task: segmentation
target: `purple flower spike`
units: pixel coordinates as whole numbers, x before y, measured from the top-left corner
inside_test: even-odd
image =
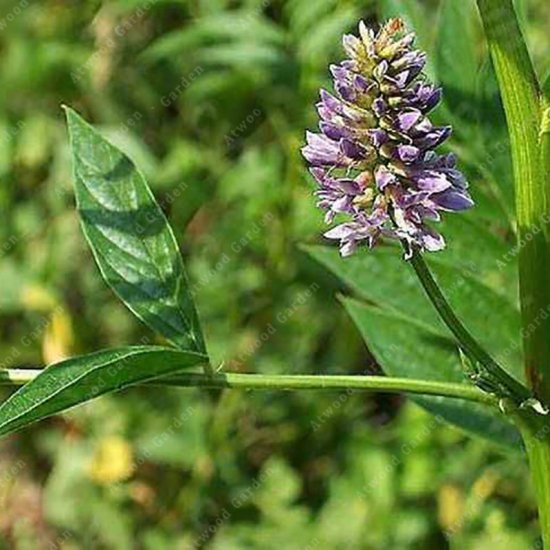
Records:
[[[434,127],[427,115],[441,101],[441,89],[428,82],[423,72],[427,54],[414,48],[415,33],[408,33],[401,19],[390,19],[376,33],[361,21],[358,36],[346,35],[342,42],[349,59],[329,67],[334,81],[335,96],[324,89],[317,107],[321,119],[319,134],[307,132],[307,145],[301,150],[318,184],[318,206],[326,211],[325,222],[332,223],[336,216],[348,218],[325,234],[327,238],[340,241],[341,256],[349,256],[362,244],[372,248],[383,236],[400,240],[407,244],[409,258],[411,250],[436,251],[445,248],[445,240],[428,223],[440,221],[441,212],[460,212],[473,206],[465,177],[456,167],[456,160],[453,154],[440,155],[433,151],[451,135],[451,126]]]

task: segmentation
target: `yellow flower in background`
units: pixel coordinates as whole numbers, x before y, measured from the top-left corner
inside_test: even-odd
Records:
[[[63,309],[59,307],[52,312],[42,340],[42,353],[44,362],[46,365],[59,362],[71,356],[74,345],[74,335],[72,321],[68,313]]]
[[[134,470],[134,459],[132,447],[126,440],[118,436],[110,436],[101,440],[97,448],[88,469],[88,473],[91,479],[95,482],[102,485],[109,485],[123,481],[129,478],[132,474]]]
[[[485,500],[493,494],[500,480],[498,475],[493,471],[488,469],[482,476],[477,479],[472,488],[472,494],[476,497],[481,501]]]
[[[440,490],[438,496],[438,520],[441,527],[446,531],[450,533],[455,533],[461,531],[464,523],[465,505],[465,500],[463,492],[456,486],[449,484],[445,484]]]
[[[36,284],[31,284],[22,289],[20,297],[21,303],[26,310],[44,314],[44,318],[27,337],[25,346],[42,337],[42,358],[46,365],[56,363],[73,355],[75,338],[72,319],[69,313],[60,302],[59,298],[47,287]]]
[[[58,300],[50,290],[41,285],[32,284],[25,287],[21,292],[21,303],[26,309],[34,311],[48,312],[54,309],[58,304]]]

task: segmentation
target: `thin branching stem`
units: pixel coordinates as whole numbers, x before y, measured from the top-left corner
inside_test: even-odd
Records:
[[[415,250],[410,261],[427,295],[443,321],[455,337],[463,351],[474,361],[483,366],[489,375],[495,379],[514,399],[519,406],[532,395],[529,389],[524,386],[504,370],[479,343],[459,319],[454,312],[420,253]]]
[[[497,405],[497,400],[493,396],[467,384],[462,384],[379,376],[349,375],[276,375],[233,373],[218,373],[211,375],[199,373],[183,373],[165,378],[157,379],[147,383],[157,385],[167,385],[181,387],[197,387],[215,389],[223,389],[228,388],[250,390],[285,390],[289,391],[304,390],[363,391],[391,393],[405,393],[457,398],[489,405]],[[22,385],[35,379],[42,371],[37,369],[7,369],[0,371],[0,384],[9,385]]]

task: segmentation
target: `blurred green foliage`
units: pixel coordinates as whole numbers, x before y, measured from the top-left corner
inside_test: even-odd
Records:
[[[362,18],[372,21],[389,14],[401,14],[413,23],[432,58],[432,71],[446,86],[446,102],[438,114],[456,125],[454,147],[470,176],[479,208],[470,221],[491,226],[507,243],[512,243],[510,164],[502,115],[474,10],[453,12],[453,2],[398,0],[119,0],[113,1],[3,0],[0,10],[0,366],[36,366],[71,354],[136,342],[150,343],[153,339],[103,284],[79,229],[73,203],[68,145],[60,104],[77,108],[140,166],[172,223],[184,253],[212,356],[227,369],[277,373],[374,373],[378,368],[336,297],[347,288],[299,248],[300,242],[316,243],[324,227],[311,195],[312,186],[299,155],[304,129],[314,125],[317,88],[328,83],[327,63],[340,58],[340,36]],[[141,548],[150,549],[341,548],[480,548],[525,549],[536,542],[536,514],[523,460],[445,425],[403,399],[381,395],[311,393],[275,394],[137,389],[101,399],[0,443],[0,548]],[[517,2],[540,74],[550,69],[547,53],[548,4],[542,0]],[[504,271],[490,284],[514,293],[514,279]],[[455,26],[437,24],[445,9]]]

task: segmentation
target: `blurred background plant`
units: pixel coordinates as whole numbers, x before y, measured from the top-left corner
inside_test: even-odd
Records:
[[[412,22],[432,59],[431,74],[445,86],[446,100],[438,114],[455,125],[453,145],[471,179],[478,208],[468,217],[471,227],[488,226],[508,251],[512,246],[511,167],[501,108],[473,2],[393,0],[119,0],[115,1],[3,0],[0,13],[0,366],[38,366],[77,353],[139,341],[150,342],[151,336],[104,286],[81,235],[73,205],[68,145],[60,104],[70,104],[92,121],[142,168],[177,231],[213,357],[227,369],[271,373],[374,373],[380,370],[337,298],[347,287],[301,250],[300,243],[317,243],[324,226],[311,196],[313,187],[299,154],[305,128],[314,125],[317,89],[328,84],[327,63],[341,58],[340,37],[362,18],[371,22],[396,13]],[[523,459],[436,420],[405,399],[381,395],[317,393],[283,394],[162,389],[136,389],[101,399],[0,442],[0,547],[11,548],[341,548],[481,548],[526,549],[537,542],[536,513]],[[550,71],[546,33],[550,19],[550,6],[543,0],[525,0],[517,4],[539,73]],[[503,269],[493,257],[492,269],[482,271],[486,284],[515,296],[512,253]],[[480,260],[472,251],[471,272]]]

